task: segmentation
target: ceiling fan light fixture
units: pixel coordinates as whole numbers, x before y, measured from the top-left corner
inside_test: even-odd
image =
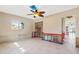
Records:
[[[42,15],[46,12],[44,11],[39,11],[35,5],[30,6],[31,10],[29,10],[33,13],[31,14],[27,14],[29,15],[33,15],[35,19],[38,15],[40,17],[44,17],[44,15]]]

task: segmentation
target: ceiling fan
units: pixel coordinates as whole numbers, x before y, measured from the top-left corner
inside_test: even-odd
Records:
[[[36,16],[43,17],[44,17],[43,13],[44,15],[45,11],[38,11],[37,7],[34,5],[30,6],[31,10],[29,10],[33,13],[31,14],[26,14],[29,15],[33,15],[34,18],[38,17]]]

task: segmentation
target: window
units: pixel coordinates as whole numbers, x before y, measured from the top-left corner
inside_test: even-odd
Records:
[[[12,24],[11,22],[11,29],[13,30],[17,30],[24,29],[24,23],[22,21],[21,23],[17,22],[13,22]]]

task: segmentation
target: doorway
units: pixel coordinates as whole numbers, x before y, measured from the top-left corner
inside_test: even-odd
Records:
[[[36,35],[35,33],[36,37],[42,37],[43,35],[43,21],[39,22],[36,22],[35,25],[35,29]]]
[[[64,18],[64,26],[65,38],[65,43],[69,44],[68,45],[68,46],[73,47],[77,46],[76,45],[76,19],[72,16],[66,16],[68,17]]]

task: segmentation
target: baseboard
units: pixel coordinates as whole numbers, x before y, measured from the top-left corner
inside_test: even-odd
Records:
[[[0,41],[0,44],[9,43],[17,42],[23,40],[30,39],[32,37],[27,37],[29,38],[21,39],[13,39],[15,40],[11,39],[13,40],[8,40]]]

